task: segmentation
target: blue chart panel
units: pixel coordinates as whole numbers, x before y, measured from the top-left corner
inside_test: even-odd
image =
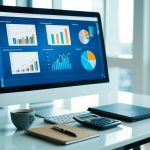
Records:
[[[96,66],[96,58],[93,52],[92,52],[88,50],[88,51],[83,52],[81,56],[81,60],[82,66],[83,66],[85,70],[90,71],[94,70]]]
[[[56,71],[67,70],[71,70],[72,68],[72,64],[71,66],[69,58],[70,54],[68,53],[69,54],[64,55],[66,54],[59,55],[58,59],[52,64],[52,71]]]

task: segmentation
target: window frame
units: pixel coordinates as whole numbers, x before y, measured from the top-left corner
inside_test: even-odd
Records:
[[[134,0],[134,12],[133,31],[133,42],[132,57],[126,58],[122,58],[107,56],[108,64],[109,67],[116,67],[120,68],[131,69],[133,73],[132,76],[131,80],[132,84],[132,92],[144,94],[150,94],[150,84],[146,84],[149,83],[150,83],[150,77],[149,79],[150,73],[150,71],[148,63],[150,60],[150,54],[149,49],[150,45],[148,41],[150,40],[150,28],[149,30],[150,22],[150,2],[148,1]],[[107,19],[106,20],[105,24],[107,24]],[[106,13],[106,19],[107,17],[107,15]],[[106,30],[105,33],[106,35]],[[105,0],[107,1],[109,0]]]

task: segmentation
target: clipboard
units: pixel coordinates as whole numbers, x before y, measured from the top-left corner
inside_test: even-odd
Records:
[[[32,128],[27,130],[26,129],[26,134],[39,138],[43,139],[44,140],[50,141],[54,143],[61,144],[65,145],[68,144],[79,142],[85,140],[91,139],[92,138],[97,137],[99,136],[99,132],[93,131],[94,130],[84,129],[75,126],[71,126],[63,124],[58,124],[57,126],[66,130],[72,131],[73,132],[77,134],[78,135],[77,137],[73,137],[68,135],[55,130],[53,128],[54,125],[49,125],[45,127]]]

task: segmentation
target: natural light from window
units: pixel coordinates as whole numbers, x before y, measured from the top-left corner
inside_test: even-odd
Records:
[[[133,0],[119,0],[119,14],[118,12],[119,18],[119,38],[120,42],[125,44],[128,43],[132,43],[133,39]]]
[[[106,31],[106,49],[108,53],[109,56],[114,57],[127,58],[131,59],[133,57],[132,53],[133,39],[133,26],[134,8],[134,0],[109,0],[107,1],[106,16]]]
[[[86,109],[90,106],[98,106],[99,102],[99,95],[97,94],[93,95],[83,96],[77,97],[73,97],[71,100],[71,110],[74,112],[83,111],[84,110],[88,110]]]
[[[32,7],[39,8],[52,8],[52,0],[32,0]]]
[[[83,0],[62,0],[62,9],[71,10],[75,10],[88,11],[92,11],[92,4],[93,0],[85,0],[87,1]]]
[[[3,0],[3,5],[14,6],[16,6],[16,0]]]

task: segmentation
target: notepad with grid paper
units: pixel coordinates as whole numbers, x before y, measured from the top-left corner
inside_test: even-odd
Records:
[[[77,137],[73,137],[68,135],[55,130],[51,127],[53,127],[53,125],[50,125],[45,127],[33,128],[26,130],[26,133],[29,135],[40,138],[46,140],[56,143],[61,144],[69,144],[81,141],[90,139],[96,137],[100,136],[99,135],[99,132],[93,131],[93,130],[78,128],[80,127],[71,126],[63,124],[56,125],[59,127],[63,128],[63,129],[71,131],[77,134],[78,135]]]

